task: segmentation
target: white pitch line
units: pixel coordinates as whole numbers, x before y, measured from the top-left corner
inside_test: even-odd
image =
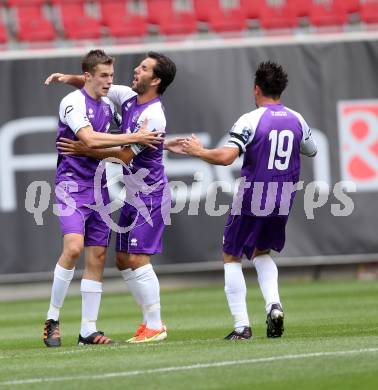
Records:
[[[65,377],[35,378],[0,382],[0,385],[10,385],[10,386],[27,384],[51,382],[57,382],[83,380],[97,380],[121,377],[128,377],[142,375],[174,372],[179,371],[187,371],[191,370],[240,365],[280,361],[285,360],[291,360],[307,358],[325,357],[334,356],[342,356],[354,354],[369,353],[373,353],[378,352],[378,348],[366,348],[368,349],[347,350],[343,351],[325,352],[320,352],[304,354],[294,354],[261,358],[250,359],[231,361],[224,361],[208,363],[205,363],[190,365],[165,367],[153,369],[143,370],[129,371],[108,373],[104,373],[100,375],[85,375]]]
[[[59,350],[51,351],[51,356],[55,358],[62,355],[84,353],[96,353],[100,351],[103,352],[113,351],[126,349],[142,347],[148,348],[159,347],[163,347],[169,345],[194,345],[203,343],[214,342],[215,340],[213,337],[208,339],[202,339],[179,341],[170,341],[158,342],[143,344],[131,344],[124,341],[114,345],[110,346],[77,346],[70,350]],[[32,351],[35,352],[27,356],[27,358],[33,358],[42,355],[46,356],[45,347],[43,350],[37,351]],[[13,354],[10,356],[0,356],[0,359],[22,358],[25,359],[25,353],[18,354]]]

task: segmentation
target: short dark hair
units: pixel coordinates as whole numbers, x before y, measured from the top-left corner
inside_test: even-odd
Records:
[[[286,87],[288,83],[288,77],[282,66],[277,63],[269,61],[267,61],[259,64],[258,68],[255,74],[255,85],[259,86],[264,96],[269,97],[275,98],[279,98]]]
[[[164,55],[160,53],[150,51],[147,53],[147,57],[156,60],[156,63],[153,69],[153,77],[160,78],[161,81],[156,92],[160,95],[162,95],[166,89],[173,81],[175,77],[176,71],[176,65],[171,59]]]
[[[82,71],[84,72],[88,72],[92,74],[94,74],[97,64],[112,65],[114,62],[114,58],[106,54],[103,50],[97,49],[96,50],[92,50],[87,53],[82,60]]]

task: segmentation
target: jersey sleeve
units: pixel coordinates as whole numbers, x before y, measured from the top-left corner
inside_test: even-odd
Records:
[[[112,118],[113,124],[118,128],[116,129],[120,129],[122,124],[122,118],[118,111],[117,110],[113,101],[108,98],[109,97],[104,97],[103,99],[109,106],[112,114]]]
[[[135,93],[130,87],[121,85],[112,85],[109,90],[107,97],[115,104],[119,106],[121,106],[123,103],[131,98],[136,95],[136,91]]]
[[[136,132],[141,128],[144,121],[146,119],[148,120],[147,129],[152,132],[156,131],[160,133],[165,133],[166,125],[166,120],[163,109],[160,104],[155,104],[157,105],[152,105],[142,112],[138,119],[136,127]],[[132,144],[131,147],[132,150],[136,155],[142,152],[146,148],[136,144]]]
[[[78,96],[68,95],[61,102],[59,112],[59,116],[61,121],[65,124],[69,126],[72,131],[76,134],[80,129],[88,126],[92,126],[87,116],[86,111],[85,100],[76,97]]]
[[[300,150],[301,154],[311,157],[315,156],[317,152],[317,147],[315,141],[312,136],[310,127],[308,125],[302,116],[300,116],[299,119],[301,123],[303,134],[300,146]]]
[[[136,131],[140,129],[145,119],[148,119],[147,128],[150,131],[156,131],[160,133],[165,133],[166,124],[166,120],[164,112],[160,104],[156,103],[156,104],[148,106],[140,115],[137,122]]]
[[[247,144],[252,142],[255,133],[255,129],[251,123],[248,119],[247,115],[245,114],[238,119],[233,126],[229,132],[229,138],[225,146],[228,147],[235,147],[239,148],[239,154],[245,153]]]

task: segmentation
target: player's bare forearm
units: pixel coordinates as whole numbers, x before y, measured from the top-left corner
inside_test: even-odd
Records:
[[[97,132],[95,131],[89,126],[82,128],[76,133],[77,136],[88,148],[93,149],[109,148],[110,147],[127,145],[133,143],[138,143],[149,146],[157,145],[161,143],[163,139],[158,133],[154,132],[146,132],[146,131],[129,134],[112,134]]]
[[[202,144],[195,134],[192,134],[192,136],[187,138],[180,142],[181,145],[184,152],[192,156],[197,157],[211,164],[218,165],[230,165],[238,157],[239,153],[239,149],[231,147],[225,147],[212,149],[208,149],[204,148]]]
[[[232,164],[238,156],[239,152],[237,148],[222,147],[224,148],[208,149],[203,148],[197,151],[196,156],[205,161],[211,164],[216,165],[222,165],[226,166]]]
[[[83,88],[85,83],[85,79],[83,75],[64,75],[68,78],[65,81],[65,83],[73,86],[79,89]]]
[[[123,147],[125,148],[116,147],[104,149],[91,149],[86,146],[81,140],[77,141],[63,137],[61,137],[57,142],[57,147],[59,151],[62,155],[67,155],[84,156],[89,157],[100,160],[111,157],[116,158],[122,161],[127,164],[134,158],[135,154],[130,147]]]
[[[97,149],[91,149],[89,153],[88,154],[90,157],[95,158],[101,160],[107,158],[115,158],[120,160],[127,164],[129,164],[132,159],[133,159],[135,155],[131,149],[130,147],[124,147],[123,148],[119,148]]]
[[[83,75],[72,75],[60,73],[53,73],[49,75],[45,81],[45,85],[48,85],[52,83],[57,83],[68,84],[73,86],[79,89],[83,88],[85,83],[85,79]]]

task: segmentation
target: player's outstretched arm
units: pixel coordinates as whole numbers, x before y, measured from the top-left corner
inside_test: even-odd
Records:
[[[130,147],[124,147],[122,148],[116,147],[104,149],[91,149],[86,146],[81,140],[77,141],[62,137],[57,141],[57,147],[62,155],[68,155],[85,156],[93,158],[100,160],[111,157],[116,158],[122,161],[127,164],[133,159],[135,155]]]
[[[73,86],[79,89],[83,88],[85,83],[85,79],[83,75],[72,75],[60,73],[51,73],[47,78],[43,84],[48,85],[52,83],[59,83],[68,84]]]
[[[91,126],[87,126],[80,129],[76,132],[76,135],[88,148],[93,149],[110,148],[108,147],[121,146],[136,143],[148,146],[153,148],[157,145],[161,143],[163,139],[158,132],[151,132],[143,128],[139,131],[135,133],[129,134],[111,134],[98,132],[94,131]]]
[[[184,152],[192,156],[197,157],[211,164],[218,165],[222,165],[226,166],[232,164],[239,154],[239,149],[236,147],[228,147],[226,146],[221,148],[209,149],[204,148],[198,138],[193,134],[191,138],[187,138],[181,142]]]

